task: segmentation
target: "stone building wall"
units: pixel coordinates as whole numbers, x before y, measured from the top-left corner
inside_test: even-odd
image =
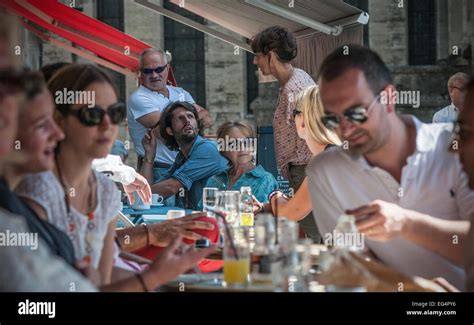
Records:
[[[426,66],[408,66],[408,0],[386,1],[368,0],[368,8],[370,19],[368,29],[368,45],[380,54],[393,72],[396,86],[401,90],[411,90],[420,91],[421,97],[420,108],[416,109],[405,105],[399,105],[400,111],[412,113],[428,122],[435,111],[449,103],[446,86],[447,79],[453,72],[469,70],[469,60],[452,54],[455,47],[464,50],[470,45],[472,50],[474,43],[474,2],[469,0],[436,0],[436,65]],[[278,93],[278,83],[259,84],[259,96],[251,104],[254,116],[247,116],[247,84],[245,52],[241,50],[236,54],[233,46],[205,34],[206,106],[210,111],[216,122],[212,132],[224,121],[245,119],[255,126],[271,126]],[[154,46],[162,48],[164,43],[163,24],[163,17],[138,5],[131,1],[124,1],[124,28],[126,33]],[[27,50],[25,62],[31,66],[61,61],[86,61],[52,45],[41,44],[31,35],[24,31],[23,40]],[[76,6],[83,8],[83,13],[96,17],[95,0],[75,0]],[[137,88],[137,79],[126,77],[126,93],[127,97]],[[240,36],[207,21],[209,26],[237,38]],[[127,129],[122,129],[119,136],[123,140],[128,140]],[[162,4],[162,0],[152,0],[157,4]],[[71,0],[61,0],[66,4],[70,4]],[[35,59],[41,52],[41,60]]]
[[[206,86],[206,107],[211,113],[214,118],[215,123],[211,131],[213,133],[217,130],[218,126],[227,121],[237,121],[246,119],[246,59],[245,52],[240,49],[236,49],[230,44],[209,35],[205,35],[205,64]],[[207,22],[208,26],[235,38],[239,40],[239,35],[231,32],[211,22]],[[253,120],[247,120],[252,124]]]
[[[383,2],[374,0],[369,0],[369,46],[380,54],[383,60],[387,63],[393,74],[395,84],[399,90],[419,91],[421,102],[419,108],[414,108],[408,105],[398,105],[398,111],[415,115],[424,121],[429,122],[436,111],[450,103],[447,87],[447,80],[454,73],[460,71],[469,72],[469,61],[461,57],[461,50],[458,55],[453,55],[453,48],[464,50],[468,45],[474,46],[473,28],[474,12],[474,4],[468,0],[436,0],[436,57],[437,61],[435,65],[421,66],[408,65],[408,17],[407,12],[408,2],[413,0]],[[398,5],[403,2],[402,8]]]

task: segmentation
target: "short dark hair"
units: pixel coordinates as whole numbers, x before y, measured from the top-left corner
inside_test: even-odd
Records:
[[[52,77],[52,76],[62,68],[72,63],[62,62],[56,62],[58,63],[54,63],[43,66],[40,70],[44,77],[47,83]]]
[[[255,35],[252,39],[250,44],[253,52],[256,53],[262,53],[266,55],[271,51],[274,51],[282,62],[291,62],[297,55],[297,44],[295,36],[285,28],[278,26],[272,26]]]
[[[348,70],[353,68],[362,71],[374,95],[379,93],[385,86],[393,83],[390,71],[377,53],[365,47],[358,45],[346,45],[338,48],[328,55],[324,60],[320,68],[319,74],[320,80],[330,81],[336,79]]]
[[[198,114],[196,109],[194,105],[188,102],[182,101],[175,101],[177,102],[170,103],[165,109],[161,115],[160,122],[159,121],[160,129],[160,134],[162,138],[164,143],[168,149],[173,150],[179,150],[179,145],[176,140],[174,136],[168,134],[166,130],[168,127],[172,128],[172,124],[173,112],[179,108],[184,108],[188,111],[193,113],[197,122],[198,129],[201,129]]]

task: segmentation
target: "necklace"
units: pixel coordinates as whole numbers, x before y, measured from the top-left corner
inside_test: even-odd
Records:
[[[88,182],[89,188],[88,207],[86,215],[87,215],[87,222],[85,238],[85,246],[86,254],[83,258],[84,263],[90,264],[92,260],[93,244],[95,238],[94,207],[93,203],[94,201],[94,192],[93,175],[90,175]],[[56,166],[58,173],[60,183],[63,188],[64,194],[64,200],[66,208],[67,230],[70,240],[74,242],[77,237],[78,239],[78,227],[76,222],[72,213],[68,194],[69,190],[64,181],[59,163],[56,156]]]

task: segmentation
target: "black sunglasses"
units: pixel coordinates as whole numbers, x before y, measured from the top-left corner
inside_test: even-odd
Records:
[[[141,71],[142,73],[147,74],[153,74],[151,73],[156,72],[158,74],[163,72],[168,66],[167,64],[163,66],[157,66],[159,67],[152,69],[154,68],[142,68]]]
[[[297,115],[302,114],[302,111],[300,111],[296,109],[294,109],[291,115],[294,121],[294,119],[295,119]]]
[[[366,122],[368,118],[368,114],[369,114],[373,106],[378,100],[380,98],[380,94],[373,99],[373,100],[368,107],[356,107],[350,108],[343,112],[342,115],[346,120],[354,124],[359,125]],[[339,115],[333,114],[327,114],[320,119],[324,126],[329,129],[334,130],[340,126],[341,119]]]
[[[119,102],[114,104],[113,104],[106,110],[98,106],[96,106],[89,108],[88,106],[84,106],[77,110],[66,110],[61,112],[65,115],[72,115],[78,118],[81,124],[92,127],[92,126],[96,126],[101,124],[106,114],[109,115],[110,120],[114,124],[119,124],[125,120],[126,116],[126,104]]]

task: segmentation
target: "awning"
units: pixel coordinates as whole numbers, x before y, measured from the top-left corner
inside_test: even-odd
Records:
[[[308,26],[304,24],[305,18],[310,22],[315,22],[333,26],[337,25],[340,19],[349,19],[346,21],[355,23],[362,11],[347,4],[340,0],[295,0],[292,6],[290,1],[286,0],[270,0],[264,1],[260,0],[256,1],[252,0],[186,0],[183,8],[222,26],[247,38],[252,38],[257,32],[274,25],[284,26],[293,33],[303,32],[307,32]],[[179,6],[182,0],[170,0],[169,1]],[[269,7],[263,10],[263,6]],[[317,32],[313,28],[313,32]]]
[[[46,42],[56,45],[92,61],[129,76],[136,77],[139,55],[144,49],[152,46],[136,39],[112,27],[55,0],[1,0],[0,5],[17,15],[24,18],[23,25],[31,32]],[[42,28],[80,47],[76,47],[48,35],[40,29]]]
[[[312,75],[316,74],[323,59],[333,50],[337,47],[344,44],[363,44],[363,32],[362,25],[367,23],[369,18],[368,14],[339,0],[296,0],[292,2],[285,0],[169,0],[176,5],[184,4],[183,8],[232,31],[247,39],[251,38],[260,31],[268,27],[276,25],[285,27],[296,35],[299,47],[299,52],[295,65],[303,69]],[[251,50],[245,40],[233,38],[225,34],[217,32],[207,26],[198,24],[171,11],[151,3],[146,0],[135,0],[136,3],[167,17],[173,19],[249,51]]]

